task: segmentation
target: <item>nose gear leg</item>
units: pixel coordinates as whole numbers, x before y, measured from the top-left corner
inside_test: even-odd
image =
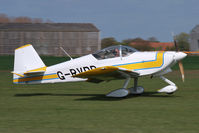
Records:
[[[176,85],[174,84],[176,83],[174,83],[168,79],[163,76],[160,76],[160,78],[164,81],[169,84],[169,85],[157,91],[160,92],[158,93],[164,92],[168,94],[172,94],[173,93],[178,89]]]

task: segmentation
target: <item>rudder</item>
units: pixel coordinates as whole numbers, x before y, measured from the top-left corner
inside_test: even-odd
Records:
[[[14,64],[14,78],[16,78],[20,76],[22,74],[28,71],[32,70],[46,67],[42,60],[41,59],[38,54],[35,50],[31,44],[27,44],[27,45],[22,46],[16,49],[15,48]]]

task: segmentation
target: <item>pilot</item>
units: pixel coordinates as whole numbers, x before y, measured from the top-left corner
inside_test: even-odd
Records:
[[[119,49],[117,48],[115,48],[114,53],[115,57],[119,57]]]

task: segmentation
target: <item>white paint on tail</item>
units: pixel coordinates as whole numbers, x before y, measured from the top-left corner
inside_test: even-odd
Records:
[[[23,46],[22,46],[16,49],[15,49],[14,66],[14,73],[23,74],[23,73],[31,70],[36,69],[43,67],[45,67],[45,65],[35,50],[32,45],[28,44]],[[20,77],[18,75],[14,74],[14,78]]]

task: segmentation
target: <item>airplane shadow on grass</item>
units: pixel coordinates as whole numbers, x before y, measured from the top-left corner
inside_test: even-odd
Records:
[[[178,97],[180,96],[172,95],[160,94],[156,92],[144,92],[143,94],[139,95],[128,95],[127,97],[121,98],[106,97],[106,95],[104,94],[61,94],[45,93],[30,93],[16,94],[13,96],[18,97],[25,97],[42,96],[69,96],[78,97],[82,97],[84,98],[79,98],[74,100],[81,101],[86,100],[90,100],[95,101],[93,100],[100,101],[116,101],[123,100],[131,98],[144,97],[154,97],[165,98]]]
[[[99,96],[94,96],[94,95],[90,97],[83,98],[77,99],[75,100],[90,100],[94,101],[92,100],[103,101],[116,101],[128,99],[132,98],[145,97],[155,97],[166,98],[173,97],[177,97],[179,96],[171,95],[165,95],[165,94],[163,95],[156,92],[144,92],[143,94],[137,95],[129,95],[125,97],[121,98],[107,97],[105,97],[107,96],[103,94],[99,94]]]

